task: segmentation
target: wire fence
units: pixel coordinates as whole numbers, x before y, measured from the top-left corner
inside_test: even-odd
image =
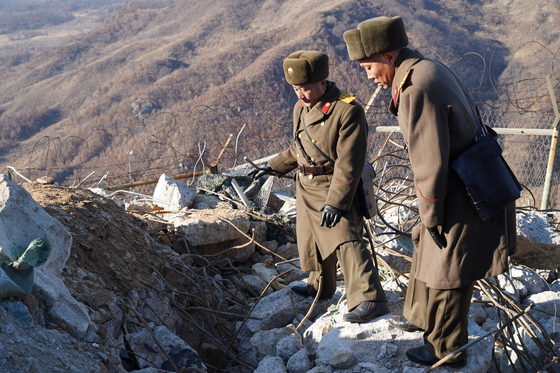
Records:
[[[140,151],[128,153],[128,162],[114,162],[109,155],[108,162],[94,165],[88,164],[73,166],[71,176],[56,180],[59,184],[68,186],[79,184],[83,187],[94,187],[107,188],[146,181],[140,185],[122,187],[138,193],[149,195],[153,194],[157,180],[164,173],[170,176],[178,175],[185,184],[195,185],[198,173],[210,171],[208,166],[214,164],[215,159],[205,159],[205,150],[203,145],[199,145],[198,155],[180,153],[173,149],[162,149],[166,146],[160,143],[152,147],[145,147]],[[520,206],[540,206],[549,158],[552,137],[548,135],[508,135],[499,135],[499,140],[504,150],[503,154],[521,183],[525,188],[518,202]],[[480,113],[484,123],[495,128],[550,129],[554,121],[554,114],[549,112],[525,113],[513,112],[505,113],[486,111]],[[17,171],[34,181],[38,177],[55,173],[66,166],[59,158],[49,155],[57,153],[56,143],[37,143],[37,153],[44,156],[29,159],[25,168]],[[223,149],[229,148],[230,156],[224,157],[218,164],[219,171],[225,171],[234,166],[244,163],[243,156],[247,155],[254,160],[258,157],[264,157],[289,146],[291,142],[290,136],[282,136],[286,138],[277,139],[275,151],[268,151],[266,146],[239,153],[230,149],[235,146],[235,138],[229,143],[224,141]],[[405,144],[400,133],[389,134],[370,131],[369,137],[368,160],[372,160],[379,156],[379,151],[382,147],[384,152],[390,152]],[[553,209],[560,208],[560,168],[557,164],[552,174],[550,198],[548,208]],[[368,113],[368,121],[371,126],[399,126],[396,117],[386,113]],[[400,158],[396,156],[383,158],[384,164],[376,167],[391,167],[392,162],[397,163],[404,161]],[[410,175],[399,175],[412,180],[413,176],[410,171]],[[220,153],[220,149],[212,149],[212,154]],[[383,147],[389,137],[394,144],[387,144]]]
[[[503,149],[503,155],[524,188],[521,197],[516,204],[520,206],[528,206],[539,207],[542,199],[550,153],[552,136],[548,135],[511,134],[499,134],[498,139]],[[506,113],[483,111],[481,115],[484,124],[494,128],[551,129],[555,118],[555,114],[546,112],[532,113]],[[556,164],[552,174],[551,184],[552,186],[548,205],[549,209],[560,209],[560,166]],[[375,159],[378,155],[379,145],[387,139],[388,134],[383,132],[379,133],[370,133],[368,155],[368,159]],[[374,114],[369,116],[368,120],[371,124],[389,126],[398,126],[397,118],[389,114]],[[377,165],[377,172],[380,168],[389,167],[402,162],[401,158],[394,157],[383,160],[383,164]],[[405,141],[400,133],[394,133],[390,140],[403,147]],[[396,150],[398,146],[389,144],[383,152],[391,152]],[[410,170],[408,175],[403,174],[398,176],[413,179],[412,171]],[[400,174],[404,171],[400,169]]]

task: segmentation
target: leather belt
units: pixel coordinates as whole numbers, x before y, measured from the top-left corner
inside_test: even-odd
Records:
[[[330,174],[333,173],[334,167],[329,165],[314,165],[308,166],[301,164],[299,164],[297,168],[299,172],[305,176],[306,175],[313,175],[313,176]]]

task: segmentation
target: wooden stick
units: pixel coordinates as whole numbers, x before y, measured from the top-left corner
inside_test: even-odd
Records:
[[[157,183],[159,181],[159,177],[158,179],[152,179],[117,185],[107,187],[107,190],[116,190],[145,185]],[[195,176],[201,176],[210,172],[206,171],[199,171],[199,172],[184,174],[180,174],[171,176],[172,178],[177,179],[187,178]]]

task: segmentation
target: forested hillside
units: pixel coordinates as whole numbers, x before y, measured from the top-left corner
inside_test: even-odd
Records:
[[[318,49],[330,55],[331,78],[344,90],[366,103],[374,89],[356,63],[349,62],[342,34],[365,19],[381,15],[401,15],[405,21],[411,45],[431,57],[445,62],[459,74],[481,105],[487,109],[528,112],[550,110],[550,99],[544,77],[549,73],[558,94],[559,73],[555,70],[560,44],[557,24],[560,17],[559,0],[541,3],[518,0],[508,1],[425,0],[405,1],[332,0],[319,2],[306,0],[158,1],[143,0],[126,3],[97,27],[57,46],[28,50],[23,47],[11,54],[4,47],[0,72],[0,170],[12,165],[31,178],[48,174],[65,184],[96,171],[95,181],[110,171],[104,182],[115,183],[125,174],[130,179],[147,179],[164,170],[177,173],[192,171],[196,163],[187,156],[191,154],[211,163],[216,160],[231,132],[234,136],[220,162],[222,166],[239,163],[244,155],[254,159],[282,150],[289,141],[293,95],[283,79],[282,60],[291,52],[302,49]],[[65,2],[42,2],[41,12],[50,15],[41,22],[62,22],[75,16],[71,7],[88,0],[70,0]],[[0,31],[11,35],[21,30],[7,18],[5,5],[0,14]],[[386,111],[388,93],[384,92],[367,115]],[[114,7],[116,1],[94,2]]]

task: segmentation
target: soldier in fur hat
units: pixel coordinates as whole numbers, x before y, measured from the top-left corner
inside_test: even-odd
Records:
[[[424,330],[424,346],[406,351],[409,359],[420,364],[431,365],[468,343],[468,311],[475,281],[505,272],[508,268],[508,256],[516,252],[515,210],[508,207],[487,221],[480,219],[471,205],[458,176],[450,171],[450,159],[459,154],[471,143],[477,133],[477,126],[471,105],[457,77],[444,65],[424,57],[419,51],[407,48],[408,38],[401,17],[378,17],[361,22],[356,28],[343,33],[350,59],[357,62],[365,69],[368,78],[384,88],[393,90],[389,111],[397,117],[401,131],[407,143],[417,196],[420,222],[412,231],[414,246],[413,260],[403,316],[393,316],[388,319],[392,325],[405,331]],[[467,351],[456,355],[443,365],[463,367],[467,361]]]
[[[274,158],[261,170],[253,173],[255,179],[267,174],[284,175],[297,168],[296,178],[297,234],[301,268],[311,272],[306,286],[292,287],[293,292],[306,296],[317,296],[320,275],[324,278],[320,298],[331,298],[336,290],[336,268],[337,258],[343,271],[349,312],[344,315],[344,320],[350,322],[366,322],[389,312],[386,299],[370,254],[362,241],[362,218],[359,214],[355,194],[364,167],[367,147],[367,125],[363,108],[352,97],[341,92],[333,82],[327,80],[329,72],[328,56],[318,51],[299,51],[288,55],[283,64],[286,81],[291,84],[298,98],[293,111],[293,124],[294,142],[291,147]]]

